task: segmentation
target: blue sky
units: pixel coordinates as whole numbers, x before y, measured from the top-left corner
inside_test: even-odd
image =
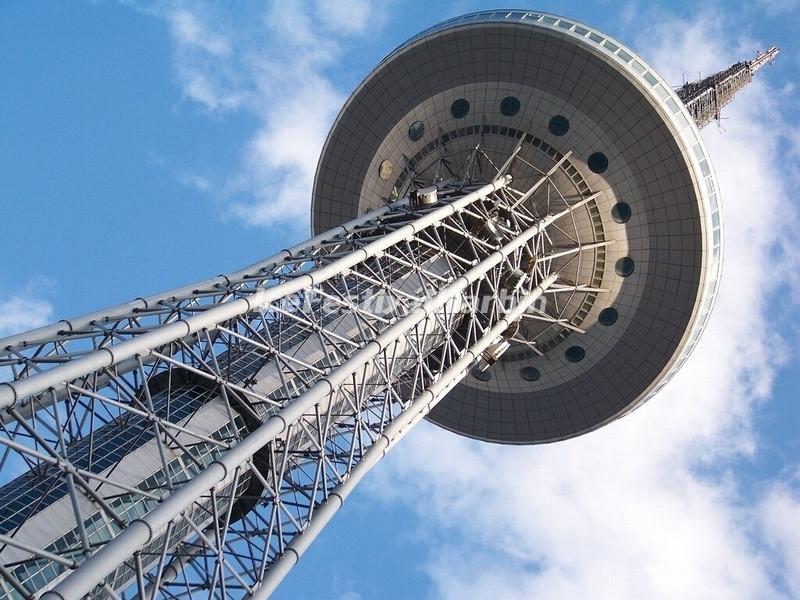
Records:
[[[571,16],[612,34],[636,50],[672,83],[711,72],[775,43],[783,53],[725,113],[721,128],[712,125],[703,132],[716,164],[725,204],[727,233],[725,276],[716,311],[700,345],[679,376],[656,399],[630,417],[581,439],[545,447],[509,448],[476,444],[423,423],[365,482],[285,582],[275,598],[547,598],[800,597],[800,414],[795,312],[798,307],[797,185],[800,181],[800,41],[800,6],[796,0],[764,0],[748,3],[565,3],[512,4]],[[249,3],[27,2],[8,0],[0,4],[0,228],[6,249],[0,270],[0,336],[246,265],[307,235],[309,195],[316,158],[328,128],[348,93],[387,52],[421,29],[456,14],[495,6],[482,2],[387,2]]]

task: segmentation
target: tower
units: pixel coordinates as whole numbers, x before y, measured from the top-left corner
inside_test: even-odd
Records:
[[[0,596],[14,598],[132,597],[174,593],[260,598],[268,596],[373,465],[423,417],[460,434],[499,443],[545,443],[590,432],[639,406],[667,382],[694,348],[713,304],[722,253],[722,224],[713,169],[694,122],[705,124],[775,51],[675,92],[642,60],[616,40],[568,18],[522,11],[495,11],[459,17],[423,31],[386,57],[353,93],[333,125],[319,161],[311,212],[314,237],[245,269],[2,340],[0,348],[3,467],[0,483]]]

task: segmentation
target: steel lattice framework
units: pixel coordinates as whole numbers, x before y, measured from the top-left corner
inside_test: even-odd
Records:
[[[64,577],[56,589],[64,598],[91,593],[116,597],[120,589],[144,596],[159,590],[169,597],[195,593],[265,597],[287,571],[367,469],[444,395],[481,356],[514,335],[514,326],[548,287],[580,287],[559,282],[553,263],[605,244],[555,248],[549,241],[548,228],[594,200],[592,193],[544,216],[527,209],[525,201],[552,173],[543,173],[532,189],[516,190],[505,173],[514,156],[483,186],[460,181],[442,187],[436,204],[410,206],[407,198],[370,213],[245,270],[155,298],[150,298],[7,340],[0,363],[14,378],[1,386],[3,465],[23,462],[29,471],[1,488],[4,596],[23,597]],[[47,511],[70,511],[74,529],[59,538],[37,546],[30,524]],[[137,453],[153,464],[132,468]]]

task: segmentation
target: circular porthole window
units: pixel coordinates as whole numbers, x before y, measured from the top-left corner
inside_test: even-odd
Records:
[[[408,130],[408,135],[411,140],[415,142],[420,140],[423,137],[425,129],[424,123],[421,121],[416,121],[412,123]]]
[[[582,361],[585,356],[585,351],[583,347],[579,346],[570,346],[565,352],[565,358],[570,362],[576,363]]]
[[[617,223],[621,224],[626,222],[630,219],[632,212],[631,207],[627,203],[623,202],[619,202],[612,207],[611,214],[613,220]]]
[[[501,113],[506,116],[513,116],[517,114],[521,108],[521,104],[518,98],[512,96],[508,96],[501,101],[500,108]]]
[[[520,376],[525,380],[530,382],[534,382],[539,380],[541,376],[540,371],[534,367],[525,367],[520,370]]]
[[[592,172],[600,174],[606,171],[608,167],[608,160],[605,154],[598,152],[591,154],[587,162],[589,168]]]
[[[609,307],[604,309],[599,313],[598,317],[598,321],[601,325],[606,326],[612,325],[617,321],[618,317],[618,311],[612,307]]]
[[[476,379],[486,382],[490,381],[492,377],[491,373],[487,370],[488,371],[481,371],[475,367],[471,372],[472,376]]]
[[[549,123],[548,128],[551,133],[556,136],[562,136],[567,133],[570,127],[570,124],[568,119],[562,115],[555,115],[550,119]]]
[[[452,103],[450,111],[452,116],[457,119],[463,118],[468,114],[470,109],[470,105],[468,101],[464,98],[460,98]]]
[[[628,277],[633,273],[635,268],[635,264],[633,260],[629,257],[624,257],[617,260],[615,264],[615,270],[616,274],[622,277]]]

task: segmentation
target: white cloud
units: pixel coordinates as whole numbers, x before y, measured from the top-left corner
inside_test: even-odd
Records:
[[[4,338],[21,332],[41,327],[51,322],[53,310],[52,305],[40,297],[42,287],[49,287],[50,283],[42,280],[35,280],[20,288],[0,295],[0,341]],[[0,366],[0,381],[8,381],[13,379],[13,373],[10,367]]]
[[[757,0],[755,4],[763,8],[769,16],[778,16],[800,11],[800,0]]]
[[[316,12],[323,20],[327,21],[330,29],[348,33],[364,33],[368,28],[374,30],[383,25],[386,16],[385,3],[373,3],[363,0],[338,0],[334,3],[324,0],[315,0]]]
[[[793,597],[800,597],[800,493],[785,483],[778,483],[768,494],[760,507],[760,523],[766,533],[766,540],[773,550],[778,559],[777,569],[779,577]]]
[[[32,329],[46,325],[51,319],[53,310],[50,303],[35,297],[27,289],[20,292],[11,294],[0,298],[0,339],[26,330]]]
[[[241,167],[234,175],[215,173],[181,174],[178,179],[225,200],[231,214],[251,225],[291,225],[305,232],[309,213],[312,184],[319,155],[329,128],[346,97],[346,91],[340,90],[332,83],[329,72],[344,54],[343,43],[369,31],[372,36],[383,19],[383,3],[353,0],[332,3],[320,1],[313,5],[273,1],[265,9],[233,11],[209,3],[179,4],[180,8],[149,10],[168,22],[175,49],[175,66],[185,99],[217,117],[239,110],[256,117],[260,124],[252,138],[241,150]]]
[[[149,9],[167,21],[174,44],[175,69],[185,100],[200,106],[211,113],[219,114],[243,108],[252,93],[238,60],[238,49],[234,53],[234,42],[223,30],[230,25],[227,20],[220,14],[202,10],[192,11],[185,5],[181,8],[170,7],[164,10]],[[200,8],[199,4],[193,8]]]
[[[228,39],[216,33],[199,20],[195,15],[184,9],[177,9],[169,12],[169,20],[174,38],[183,49],[198,49],[213,56],[229,56],[231,52],[231,45]]]
[[[782,356],[776,354],[775,319],[787,318],[795,306],[768,301],[787,273],[799,265],[793,235],[797,222],[791,193],[798,181],[787,180],[780,150],[786,128],[777,110],[770,111],[771,93],[762,75],[724,113],[724,133],[711,126],[704,132],[716,165],[725,206],[727,237],[725,271],[717,305],[705,335],[684,368],[656,399],[631,415],[593,434],[555,445],[532,447],[500,447],[463,439],[428,425],[420,426],[365,483],[372,494],[389,502],[404,502],[419,512],[419,526],[427,528],[430,541],[428,567],[436,598],[512,599],[536,597],[559,598],[767,598],[796,596],[800,585],[799,497],[783,486],[745,491],[736,467],[758,451],[758,436],[750,427],[752,414],[769,395]],[[643,53],[672,83],[679,83],[684,68],[710,73],[738,59],[750,42],[728,43],[723,25],[701,15],[690,24],[666,18],[657,29],[641,33]]]

